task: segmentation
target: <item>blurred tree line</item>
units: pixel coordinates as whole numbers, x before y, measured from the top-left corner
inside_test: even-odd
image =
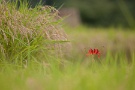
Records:
[[[83,23],[95,26],[111,26],[109,25],[117,26],[122,25],[120,26],[133,27],[135,26],[135,0],[42,0],[43,5],[48,4],[46,5],[51,5],[57,8],[61,7],[73,7],[79,9],[80,13],[81,19]],[[39,2],[41,1],[39,0],[28,0],[31,4],[33,7]]]
[[[73,7],[79,8],[79,9],[81,13],[81,17],[83,22],[86,23],[93,25],[109,26],[111,25],[118,26],[120,25],[130,27],[134,27],[135,23],[134,19],[135,17],[135,0],[68,0],[68,5],[71,6],[75,6]],[[71,2],[73,3],[70,3]]]

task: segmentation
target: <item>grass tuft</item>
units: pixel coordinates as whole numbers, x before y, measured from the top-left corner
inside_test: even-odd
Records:
[[[0,60],[5,61],[5,60],[8,61],[16,63],[18,62],[21,63],[25,62],[26,63],[33,58],[37,58],[41,57],[45,59],[45,57],[52,54],[52,55],[56,55],[56,54],[56,52],[59,52],[59,54],[57,54],[58,55],[62,54],[61,48],[63,47],[61,43],[62,42],[67,41],[67,36],[64,31],[60,24],[61,19],[58,15],[59,12],[54,8],[49,6],[44,6],[38,5],[34,8],[30,8],[28,2],[22,1],[20,1],[20,6],[18,8],[18,4],[19,0],[15,1],[17,2],[10,2],[0,1],[0,57],[1,55]]]

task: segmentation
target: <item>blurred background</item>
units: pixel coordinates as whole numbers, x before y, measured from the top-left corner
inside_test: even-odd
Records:
[[[81,22],[81,23],[86,24],[92,26],[97,26],[108,27],[110,26],[117,27],[121,26],[126,27],[134,27],[135,19],[135,0],[42,0],[43,3],[49,5],[53,6],[58,9],[62,9],[61,11],[62,15],[64,12],[64,15],[68,15],[68,14],[72,16],[73,13],[73,15],[76,21],[75,21],[77,24]],[[40,1],[38,0],[31,0],[32,7],[33,6],[34,6]],[[77,17],[80,16],[80,18]]]

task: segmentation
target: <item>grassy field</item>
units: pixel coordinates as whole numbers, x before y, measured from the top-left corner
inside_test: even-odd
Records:
[[[57,16],[57,12],[54,8],[50,7],[43,8],[38,6],[33,9],[28,9],[27,4],[21,4],[22,6],[16,10],[16,6],[15,3],[10,4],[4,3],[0,1],[0,90],[135,90],[135,84],[134,86],[135,76],[135,46],[135,38],[134,31],[121,28],[90,28],[82,26],[75,28],[64,28],[65,33],[61,27],[61,18]],[[101,53],[101,57],[97,59],[97,56],[91,56],[87,57],[86,54],[90,48],[98,48]],[[65,32],[68,34],[66,36]],[[56,16],[58,19],[57,21]]]
[[[13,64],[5,63],[1,63],[0,66],[0,84],[1,90],[84,90],[82,89],[89,90],[109,90],[107,89],[114,90],[134,90],[135,88],[134,84],[135,78],[135,70],[134,55],[133,53],[132,59],[130,63],[128,63],[123,55],[118,55],[118,54],[114,57],[108,54],[102,61],[92,60],[92,58],[88,58],[85,62],[83,59],[75,57],[74,58],[75,61],[67,61],[63,64],[61,65],[58,61],[60,60],[53,59],[49,59],[50,62],[47,63],[43,62],[39,62],[32,60],[25,68],[18,65],[18,66]]]

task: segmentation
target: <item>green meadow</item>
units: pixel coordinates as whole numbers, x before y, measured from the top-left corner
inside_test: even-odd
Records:
[[[135,90],[135,84],[134,86],[135,78],[135,42],[135,33],[134,29],[126,29],[121,27],[117,28],[109,27],[111,28],[98,28],[88,27],[83,25],[75,28],[64,26],[62,22],[62,18],[58,16],[58,12],[55,8],[48,6],[44,7],[39,4],[34,8],[29,8],[27,2],[21,2],[18,8],[17,3],[5,2],[2,0],[0,0],[0,90]],[[86,56],[90,48],[98,48],[101,54],[100,59],[95,55]]]

